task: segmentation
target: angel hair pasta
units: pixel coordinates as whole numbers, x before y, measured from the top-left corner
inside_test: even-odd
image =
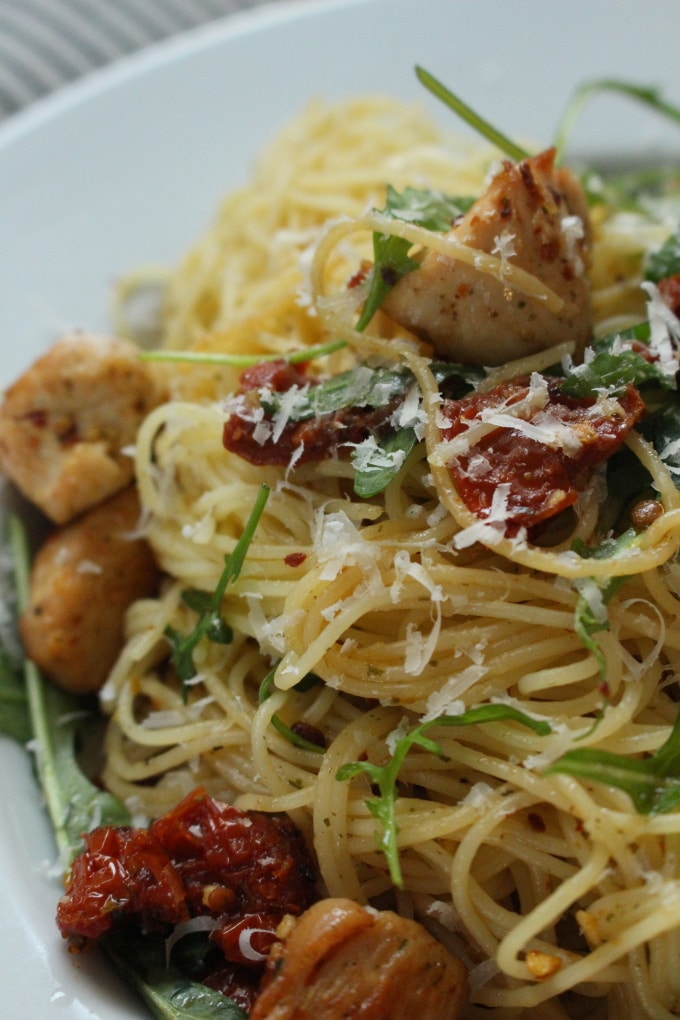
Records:
[[[674,229],[665,182],[580,180],[547,152],[508,162],[492,145],[445,137],[418,109],[364,96],[332,106],[315,103],[282,131],[260,159],[248,184],[225,200],[212,224],[169,276],[165,293],[163,369],[171,398],[146,416],[135,442],[135,467],[145,529],[164,575],[160,596],[137,601],[128,613],[126,644],[101,694],[108,721],[104,783],[117,795],[155,818],[197,785],[237,806],[290,814],[313,850],[324,894],[393,907],[420,920],[464,958],[471,973],[470,1018],[673,1017],[680,1002],[680,813],[680,735],[676,724],[680,636],[677,348]],[[199,637],[184,673],[172,653],[201,617],[195,593],[214,594],[264,483],[270,491],[238,575],[217,601],[229,638]]]

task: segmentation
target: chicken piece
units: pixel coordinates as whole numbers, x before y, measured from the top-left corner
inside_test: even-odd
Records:
[[[124,618],[127,607],[135,600],[152,594],[157,588],[159,574],[149,543],[132,535],[139,522],[140,508],[135,487],[129,487],[76,520],[54,531],[39,550],[32,565],[28,604],[19,621],[20,632],[26,654],[57,684],[68,691],[83,693],[98,690],[109,674],[124,641]]]
[[[137,348],[131,342],[76,331],[61,338],[6,391],[0,411],[0,469],[55,523],[62,524],[129,485],[133,475],[133,461],[124,448],[133,443],[141,421],[163,398],[163,390],[150,367],[139,360]]]
[[[358,1020],[451,1020],[461,1016],[468,997],[466,970],[462,962],[451,954],[416,921],[404,919],[392,912],[367,909],[347,899],[335,898],[318,901],[296,921],[291,920],[292,931],[271,949],[261,989],[250,1015],[250,1020],[339,1020],[350,1016]]]
[[[501,258],[501,278],[494,277],[463,261],[431,251],[425,253],[419,267],[402,278],[388,296],[382,308],[394,320],[431,344],[440,358],[481,366],[496,366],[572,340],[578,357],[592,334],[589,277],[590,232],[587,205],[581,187],[568,170],[554,168],[554,150],[549,150],[516,164],[505,161],[483,195],[451,230],[450,235],[469,247]],[[517,267],[535,276],[564,302],[559,310],[546,307],[546,301],[523,292],[502,274],[505,267]]]

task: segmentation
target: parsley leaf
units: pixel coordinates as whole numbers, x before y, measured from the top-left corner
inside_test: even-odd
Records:
[[[216,643],[230,643],[233,636],[231,629],[220,613],[226,587],[238,577],[270,492],[268,485],[262,485],[241,536],[231,553],[224,557],[225,565],[214,593],[191,589],[182,593],[183,601],[199,615],[196,625],[188,635],[184,635],[171,625],[165,628],[165,635],[170,644],[172,660],[178,675],[184,686],[196,675],[194,652],[201,639],[205,638]]]
[[[441,757],[443,753],[441,746],[425,734],[434,727],[454,727],[489,723],[501,721],[518,723],[531,729],[539,735],[547,735],[552,731],[548,721],[533,718],[510,705],[498,703],[479,706],[468,710],[458,715],[444,715],[420,724],[397,740],[391,759],[383,767],[364,761],[345,763],[336,774],[336,779],[340,781],[348,780],[363,773],[378,790],[378,795],[365,800],[367,807],[380,824],[380,832],[376,833],[376,844],[386,857],[392,882],[400,889],[403,885],[397,841],[396,803],[398,798],[397,784],[400,770],[411,748],[415,745]]]

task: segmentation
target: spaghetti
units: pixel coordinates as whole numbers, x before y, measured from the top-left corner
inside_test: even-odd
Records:
[[[379,214],[387,183],[399,190],[414,184],[456,195],[480,195],[495,152],[443,138],[418,110],[364,97],[330,108],[317,103],[285,129],[259,163],[251,183],[226,201],[214,222],[169,280],[165,346],[205,354],[281,356],[337,338],[346,346],[317,360],[318,371],[331,377],[362,364],[397,364],[411,373],[425,410],[420,436],[382,493],[361,499],[352,489],[353,462],[335,457],[315,463],[259,466],[223,448],[224,399],[239,388],[240,369],[229,364],[171,363],[167,373],[172,399],[149,415],[137,436],[136,470],[146,529],[167,579],[159,598],[137,602],[128,614],[126,644],[101,696],[108,722],[105,786],[149,817],[159,816],[196,785],[240,807],[289,813],[313,847],[325,893],[373,903],[389,902],[425,923],[464,956],[471,970],[471,1017],[646,1017],[669,1020],[679,1009],[680,887],[678,811],[639,812],[625,788],[550,768],[576,747],[642,761],[668,744],[676,716],[675,685],[680,663],[680,497],[670,467],[651,439],[632,429],[626,443],[631,462],[640,465],[663,510],[633,541],[607,556],[580,556],[573,543],[592,543],[601,525],[604,477],[596,472],[565,532],[541,541],[485,530],[460,497],[449,469],[450,449],[442,443],[440,386],[428,350],[397,328],[356,330],[359,291],[345,285],[370,257],[374,230],[450,255],[453,240]],[[634,326],[647,316],[647,295],[641,287],[645,254],[665,241],[669,227],[648,214],[622,214],[603,204],[593,210],[592,304],[597,338]],[[226,593],[222,610],[234,634],[230,644],[201,641],[195,652],[196,676],[182,686],[168,660],[167,629],[190,631],[196,619],[181,592],[216,590],[225,558],[234,549],[263,482],[272,489],[239,577]],[[415,740],[404,755],[393,792],[400,886],[395,889],[369,773],[339,780],[338,771],[363,761],[385,769],[406,736],[425,723],[435,748]],[[480,384],[481,391],[514,376],[541,373],[570,354],[568,345],[494,370]],[[549,726],[542,730],[506,718],[452,727],[442,721],[488,705],[505,705]],[[534,277],[510,266],[506,285],[558,308],[561,299]],[[455,256],[498,278],[502,259],[457,245]],[[584,604],[600,621],[585,640],[575,621]]]

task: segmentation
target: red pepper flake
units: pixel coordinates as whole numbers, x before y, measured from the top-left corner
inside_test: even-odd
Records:
[[[290,553],[283,558],[287,566],[294,567],[300,566],[307,558],[307,554],[301,551]]]
[[[529,812],[527,819],[532,829],[537,832],[541,833],[545,831],[546,826],[543,818],[537,812]]]

